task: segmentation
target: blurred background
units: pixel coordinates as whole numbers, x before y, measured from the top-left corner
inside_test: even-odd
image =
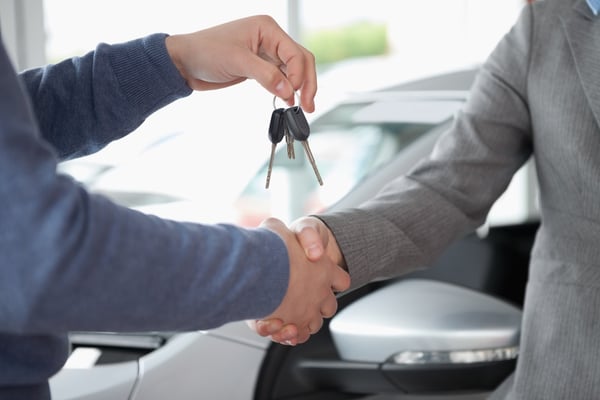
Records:
[[[321,2],[302,0],[271,1],[223,0],[216,2],[181,0],[160,1],[122,0],[83,1],[75,0],[0,0],[0,21],[4,38],[19,70],[86,53],[100,42],[115,43],[157,32],[186,33],[254,14],[269,14],[296,39],[315,54],[318,65],[319,81],[316,112],[308,116],[310,122],[352,93],[371,91],[432,74],[475,66],[482,62],[515,21],[525,0],[479,0],[385,1],[330,0]],[[254,81],[248,81],[235,87],[209,92],[198,92],[165,108],[151,117],[135,132],[91,156],[66,163],[60,167],[98,192],[103,192],[126,205],[169,218],[209,222],[246,222],[239,214],[239,197],[264,166],[271,147],[266,133],[273,105],[273,97]],[[272,196],[270,213],[287,221],[297,217],[276,206],[290,200],[276,194],[294,183],[274,175],[270,188],[256,187]],[[312,147],[318,166],[320,150],[316,140]],[[317,211],[328,204],[318,204],[304,212]],[[325,180],[324,186],[315,190],[325,190],[333,184]],[[330,198],[334,201],[345,193],[341,192]],[[295,152],[303,156],[301,146]]]

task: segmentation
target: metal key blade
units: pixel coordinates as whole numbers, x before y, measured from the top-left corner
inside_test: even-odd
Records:
[[[314,171],[318,181],[322,187],[323,182],[319,172],[308,142],[308,138],[310,134],[310,127],[302,109],[298,106],[292,107],[285,110],[285,116],[287,129],[290,131],[294,139],[300,142],[303,146],[308,159]]]
[[[269,160],[267,173],[266,182],[265,188],[268,189],[270,184],[270,179],[271,177],[274,160],[275,152],[277,144],[273,143],[271,147],[270,159]]]
[[[285,132],[285,137],[286,141],[288,158],[291,159],[295,159],[295,151],[293,143],[294,142],[294,138],[287,127],[287,125],[284,126]]]
[[[313,169],[315,174],[318,181],[321,186],[323,185],[323,182],[312,153],[312,152],[308,143],[308,139],[303,141],[299,141],[301,142],[303,146],[308,159]]]

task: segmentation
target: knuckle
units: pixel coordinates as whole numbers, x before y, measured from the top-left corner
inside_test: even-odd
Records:
[[[255,18],[257,19],[259,23],[270,24],[276,23],[275,22],[275,20],[270,16],[266,14],[260,14],[262,15],[257,15]]]

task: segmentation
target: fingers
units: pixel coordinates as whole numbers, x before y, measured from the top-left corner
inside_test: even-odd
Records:
[[[254,79],[270,92],[283,99],[291,106],[295,101],[295,91],[300,90],[302,108],[309,113],[315,110],[314,99],[316,94],[317,84],[315,60],[313,54],[293,40],[270,16],[255,16],[234,21],[192,33],[167,36],[165,43],[169,54],[173,62],[190,87],[195,90],[208,90],[222,88],[236,84],[249,78]]]
[[[278,343],[286,345],[295,345],[308,340],[308,336],[301,337],[300,332],[297,326],[293,324],[288,324],[281,327],[281,320],[275,318],[274,320],[250,321],[255,323],[256,327],[251,326],[260,336],[270,336],[271,340]],[[332,294],[322,305],[320,310],[322,318],[316,319],[308,324],[308,332],[310,335],[315,334],[321,329],[324,321],[323,318],[330,318],[334,316],[338,307],[337,299]]]
[[[324,302],[321,308],[321,315],[325,318],[330,318],[334,316],[337,311],[338,305],[337,300],[335,296],[331,296],[328,300]]]
[[[283,326],[282,320],[275,318],[272,319],[264,320],[247,320],[246,322],[250,329],[254,331],[262,337],[270,336],[271,340],[278,343],[286,345],[297,345],[299,333],[296,325],[290,324]]]
[[[341,250],[333,233],[321,219],[314,217],[302,217],[291,224],[291,229],[295,231],[299,241],[307,253],[307,256],[313,252],[315,248],[318,248],[319,243],[323,246],[326,254],[330,260],[347,271],[347,266]],[[316,239],[316,235],[309,230],[316,230],[320,239]],[[314,261],[312,254],[309,258]],[[317,251],[313,254],[319,254]]]
[[[342,267],[336,266],[334,269],[332,282],[332,289],[336,292],[341,292],[345,291],[349,289],[351,284],[351,279],[349,274]]]
[[[324,302],[321,308],[321,314],[322,318],[315,319],[309,323],[307,328],[303,331],[293,324],[288,324],[282,327],[280,330],[269,335],[263,334],[260,336],[270,336],[271,340],[282,345],[289,345],[294,346],[305,342],[309,339],[311,335],[318,333],[322,328],[325,318],[329,318],[333,316],[337,310],[338,305],[335,296],[331,296],[328,301]],[[270,327],[271,332],[275,327]],[[270,320],[264,322],[269,324]],[[266,331],[258,331],[263,333]]]
[[[267,16],[267,20],[263,21],[261,32],[261,40],[258,53],[260,57],[276,66],[284,75],[294,91],[300,90],[301,107],[308,112],[313,112],[315,108],[314,103],[314,99],[317,89],[317,78],[315,58],[313,54],[294,40],[271,18]],[[293,105],[295,101],[294,93],[290,93],[288,97],[282,97],[289,105]],[[255,78],[264,86],[269,89],[259,78]]]
[[[313,112],[315,108],[314,99],[317,89],[317,81],[314,55],[306,49],[298,44],[294,42],[289,44],[291,48],[289,49],[285,46],[278,47],[280,57],[286,67],[286,77],[291,83],[294,89],[300,89],[301,95],[301,105],[304,110],[308,112]]]
[[[271,64],[257,57],[250,57],[248,60],[248,77],[255,79],[258,82],[267,90],[276,96],[282,99],[289,105],[295,104],[295,94],[297,89],[300,88],[300,99],[302,108],[307,112],[313,112],[315,109],[314,98],[316,94],[316,78],[308,77],[294,79],[301,83],[294,83],[292,79],[278,68]],[[306,71],[312,75],[313,67],[309,63]]]
[[[247,320],[246,322],[250,329],[254,331],[261,336],[265,337],[282,331],[283,327],[283,321],[276,318],[266,320]]]
[[[300,99],[302,108],[309,113],[315,110],[314,99],[317,89],[317,81],[315,61],[314,55],[305,48],[296,42],[279,27],[274,20],[268,19],[263,22],[261,33],[261,41],[258,45],[259,50],[255,58],[248,59],[245,65],[249,66],[247,76],[256,80],[269,91],[284,100],[289,105],[293,105],[295,101],[295,91],[300,89]]]
[[[347,290],[350,286],[350,275],[333,261],[327,249],[332,246],[339,250],[334,237],[322,221],[313,217],[305,217],[294,222],[292,230],[288,229],[283,222],[275,218],[268,218],[262,222],[261,227],[269,229],[278,234],[285,242],[290,260],[290,281],[286,295],[274,313],[260,321],[249,322],[249,326],[261,336],[269,336],[272,341],[287,345],[294,345],[303,343],[322,328],[325,318],[330,318],[336,313],[338,306],[335,293]]]
[[[317,261],[323,255],[326,248],[328,255],[332,261],[339,265],[344,265],[340,250],[331,232],[324,223],[320,219],[313,217],[303,217],[293,223],[291,228],[296,234],[297,239],[304,250],[308,259],[312,261]],[[332,289],[337,292],[347,291],[351,284],[349,275],[341,266],[333,269],[333,278]]]
[[[316,218],[310,217],[306,217],[300,219],[293,223],[291,228],[296,234],[297,239],[304,250],[308,259],[312,261],[316,261],[323,255],[328,243],[328,236],[327,229],[323,223],[323,222]]]
[[[267,61],[256,55],[250,53],[246,55],[244,72],[250,78],[254,79],[259,83],[267,90],[276,96],[284,100],[289,104],[294,102],[294,89],[293,85],[286,75],[282,72],[280,68],[274,64]]]
[[[290,279],[287,291],[279,307],[269,316],[265,320],[277,318],[285,322],[286,326],[292,324],[296,327],[297,331],[295,338],[297,343],[302,343],[322,328],[324,316],[332,316],[338,307],[333,288],[337,287],[344,288],[347,281],[344,272],[327,257],[322,257],[315,261],[308,260],[294,233],[287,228],[282,222],[274,218],[270,218],[262,222],[261,227],[269,229],[278,234],[284,241],[287,248],[290,261]],[[261,334],[274,336],[273,331],[257,324],[255,328]],[[283,340],[287,338],[282,335],[276,335],[275,340]]]

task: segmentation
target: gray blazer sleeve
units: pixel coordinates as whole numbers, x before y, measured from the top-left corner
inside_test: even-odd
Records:
[[[416,165],[409,173],[394,180],[372,199],[356,208],[319,216],[333,232],[347,263],[354,288],[372,280],[391,277],[425,266],[453,241],[483,223],[490,208],[507,187],[513,175],[531,154],[530,120],[527,104],[528,49],[531,26],[531,15],[529,7],[525,7],[519,21],[503,39],[482,67],[466,105],[458,115],[451,129],[442,136],[429,156]]]

